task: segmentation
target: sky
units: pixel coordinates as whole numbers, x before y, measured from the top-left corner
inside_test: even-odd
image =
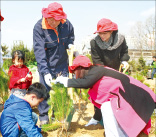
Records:
[[[123,34],[128,35],[131,29],[135,23],[139,21],[144,22],[149,16],[154,15],[155,17],[155,10],[156,2],[147,0],[148,1],[57,1],[59,3],[63,6],[64,11],[67,15],[67,17],[70,21],[74,27],[75,36],[75,40],[74,45],[78,46],[82,44],[84,40],[89,36],[97,35],[93,34],[96,30],[98,21],[103,18],[107,18],[118,24],[118,28],[119,32]],[[12,48],[14,42],[23,41],[26,46],[30,49],[34,48],[33,47],[33,28],[36,23],[42,16],[41,12],[42,8],[47,8],[49,4],[56,1],[7,1],[3,0],[1,2],[1,13],[5,20],[1,24],[1,41],[2,45],[6,45],[10,48]]]

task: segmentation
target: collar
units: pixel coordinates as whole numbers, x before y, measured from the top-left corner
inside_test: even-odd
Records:
[[[16,68],[19,68],[20,69],[21,67],[22,69],[24,65],[23,64],[20,68],[18,67],[16,65],[12,65]]]
[[[43,16],[42,21],[42,29],[50,29],[55,30],[55,28],[52,28],[48,23],[47,21]],[[64,19],[62,19],[61,22],[63,24],[67,21]]]
[[[113,40],[112,43],[113,41],[112,46],[106,45],[101,39],[99,35],[97,35],[94,39],[99,47],[101,48],[99,49],[106,50],[111,50],[109,51],[116,49],[122,44],[124,40],[124,36],[119,33],[117,33],[114,35],[116,36],[111,39]]]

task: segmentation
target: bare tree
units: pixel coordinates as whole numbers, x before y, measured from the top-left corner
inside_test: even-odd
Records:
[[[156,49],[154,48],[155,42],[155,20],[154,16],[151,16],[146,20],[145,25],[145,31],[147,39],[147,45],[148,49],[152,50]]]
[[[155,37],[155,21],[153,16],[152,16],[148,18],[147,18],[145,22],[144,23],[140,22],[137,22],[133,27],[131,30],[131,34],[134,39],[133,40],[134,45],[136,49],[138,49],[142,51],[143,50],[152,50],[154,49]]]

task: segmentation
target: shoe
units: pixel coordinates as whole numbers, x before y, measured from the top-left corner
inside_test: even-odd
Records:
[[[41,129],[42,125],[48,124],[49,122],[45,120],[41,121],[40,122],[40,127]]]
[[[99,121],[94,119],[95,118],[91,118],[91,120],[85,125],[86,127],[90,125],[94,125],[98,124]]]

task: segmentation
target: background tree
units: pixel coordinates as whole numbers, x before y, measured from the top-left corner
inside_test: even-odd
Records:
[[[1,45],[2,47],[2,51],[4,52],[3,56],[6,56],[4,55],[8,54],[9,50],[8,52],[8,47],[5,45]]]
[[[13,46],[11,50],[11,56],[12,54],[15,50],[20,50],[24,52],[24,53],[29,52],[29,50],[26,45],[26,48],[23,42],[24,41],[18,41],[20,42],[17,41],[13,43]]]
[[[131,34],[134,38],[133,40],[134,46],[137,48],[135,49],[140,49],[141,51],[144,50],[152,50],[154,49],[155,37],[155,20],[154,16],[149,16],[151,17],[147,18],[145,22],[138,22],[133,26],[131,30]]]
[[[145,32],[147,39],[148,49],[155,50],[156,50],[155,45],[155,17],[154,16],[150,16],[145,22]]]
[[[138,60],[137,70],[140,71],[144,70],[144,69],[146,65],[145,63],[147,62],[143,59],[142,55]]]
[[[16,50],[20,50],[24,52],[25,54],[25,63],[26,65],[35,64],[36,66],[36,61],[33,49],[29,50],[27,47],[27,46],[24,45],[23,41],[19,41],[18,43],[17,41],[13,43],[13,48],[11,50],[11,54]]]
[[[25,63],[24,64],[28,66],[31,65],[35,65],[36,67],[37,64],[34,53],[33,48],[30,50],[27,48],[28,47],[24,45],[23,41],[18,41],[20,42],[17,41],[13,43],[13,46],[11,50],[11,56],[12,54],[15,50],[20,50],[24,52],[25,56]],[[9,69],[9,68],[12,64],[12,60],[8,59],[6,60],[4,60],[3,67],[5,70]],[[6,51],[7,47],[6,44],[4,47],[6,48],[4,48]]]

